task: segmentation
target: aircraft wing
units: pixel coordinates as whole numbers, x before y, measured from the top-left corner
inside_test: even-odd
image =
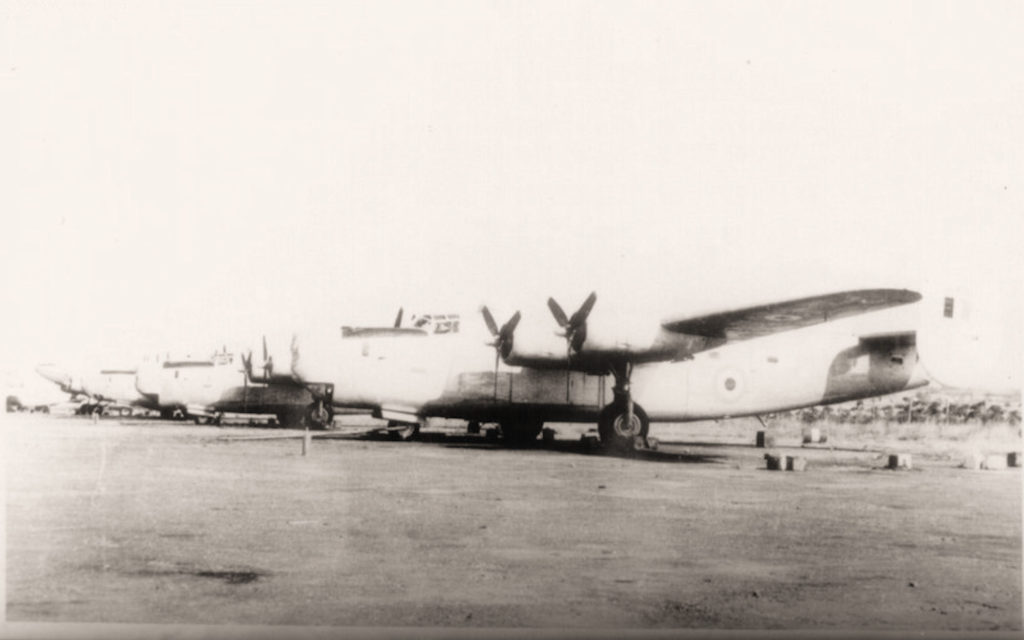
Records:
[[[728,342],[752,339],[776,333],[803,328],[828,321],[916,302],[921,299],[921,295],[913,291],[898,289],[863,289],[808,297],[748,307],[669,319],[662,323],[662,327],[670,332]]]

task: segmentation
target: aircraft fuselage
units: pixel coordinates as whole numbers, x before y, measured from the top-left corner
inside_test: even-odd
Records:
[[[306,348],[300,339],[293,346],[293,376],[306,383],[332,383],[334,406],[397,411],[408,414],[488,421],[529,413],[550,421],[593,421],[613,397],[613,376],[572,372],[567,375],[564,369],[510,366],[500,361],[495,372],[495,352],[478,336],[460,334],[447,336],[334,339]],[[683,421],[756,414],[893,393],[925,384],[916,376],[917,354],[911,332],[898,339],[867,342],[840,321],[828,324],[716,347],[680,361],[637,364],[631,377],[632,399],[644,408],[651,421]]]

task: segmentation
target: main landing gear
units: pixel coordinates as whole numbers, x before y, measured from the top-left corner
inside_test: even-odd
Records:
[[[333,422],[333,407],[324,400],[316,400],[308,406],[305,417],[310,429],[319,430],[326,430]]]
[[[613,367],[611,372],[616,382],[613,390],[614,400],[601,411],[598,420],[598,429],[602,445],[607,449],[613,451],[625,451],[648,446],[647,437],[650,422],[647,415],[641,406],[633,401],[630,391],[630,378],[632,371],[632,364],[627,362]]]
[[[306,409],[305,417],[306,423],[310,429],[317,430],[327,430],[333,423],[333,385],[329,384],[317,385],[317,388],[310,387],[314,400]]]

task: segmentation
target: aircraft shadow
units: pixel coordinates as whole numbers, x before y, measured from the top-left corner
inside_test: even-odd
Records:
[[[606,453],[599,447],[580,440],[556,440],[548,442],[538,441],[523,445],[514,445],[499,439],[489,439],[483,435],[453,434],[430,432],[420,432],[415,441],[419,443],[458,449],[469,449],[481,451],[497,451],[550,452],[571,455],[597,455],[664,463],[702,463],[709,464],[725,462],[727,455],[666,450],[660,448],[655,450],[649,449]],[[369,434],[359,434],[351,439],[382,441],[394,440],[387,435]]]

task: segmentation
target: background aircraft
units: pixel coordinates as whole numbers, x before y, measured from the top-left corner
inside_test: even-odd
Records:
[[[917,372],[916,332],[900,326],[899,330],[865,331],[854,317],[918,301],[921,295],[907,290],[871,289],[842,292],[732,309],[678,316],[637,328],[617,324],[611,311],[591,317],[598,298],[592,293],[570,317],[553,298],[547,304],[555,323],[545,331],[520,337],[521,313],[516,312],[500,327],[486,307],[481,310],[490,339],[475,331],[436,335],[423,331],[343,331],[331,335],[295,334],[292,345],[292,374],[309,389],[326,416],[332,407],[357,407],[372,411],[378,417],[415,426],[430,416],[498,422],[506,439],[521,441],[535,440],[545,421],[596,421],[603,444],[611,448],[630,447],[647,436],[650,421],[678,421],[749,415],[886,394],[927,384]]]
[[[63,391],[74,396],[84,396],[86,400],[77,411],[84,414],[97,412],[101,413],[113,407],[129,410],[134,408],[149,409],[159,409],[158,404],[137,391],[135,384],[136,367],[99,369],[76,374],[54,364],[43,364],[35,368],[38,374],[57,385]]]
[[[318,429],[327,428],[333,421],[336,413],[368,413],[374,408],[358,403],[346,403],[336,404],[330,400],[332,392],[329,385],[303,382],[295,376],[290,367],[286,373],[275,371],[272,356],[268,355],[267,344],[263,338],[263,362],[257,370],[253,369],[251,352],[244,361],[249,381],[253,383],[286,386],[290,385],[309,390],[311,402],[302,414],[303,425]],[[388,326],[355,326],[345,325],[340,328],[340,339],[351,340],[391,340],[432,336],[454,336],[460,333],[460,315],[455,313],[413,314],[407,326],[403,326],[404,308],[399,308],[393,323]],[[389,414],[377,416],[390,419],[385,431],[402,439],[407,439],[418,433],[419,421],[410,421],[403,415],[391,420]],[[294,347],[291,353],[294,362]]]
[[[136,386],[139,392],[161,407],[162,411],[178,410],[198,421],[219,422],[224,413],[271,414],[276,416],[280,425],[290,427],[303,427],[305,413],[313,402],[313,398],[307,390],[292,379],[290,373],[282,376],[273,374],[273,359],[268,354],[265,338],[263,344],[263,363],[258,374],[252,371],[252,353],[245,356],[228,352],[226,348],[209,358],[154,361],[145,363],[139,367]]]

